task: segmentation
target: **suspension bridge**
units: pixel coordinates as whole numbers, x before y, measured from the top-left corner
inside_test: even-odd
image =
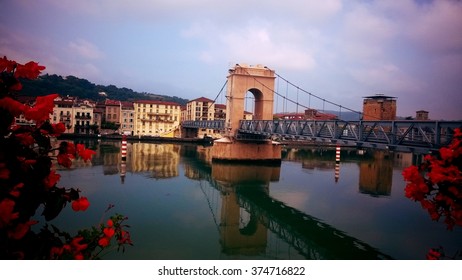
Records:
[[[219,146],[215,154],[216,158],[235,159],[231,154],[242,153],[249,153],[252,158],[257,157],[252,152],[253,148],[251,142],[262,142],[270,140],[304,140],[365,148],[386,149],[396,151],[423,152],[424,153],[436,150],[450,142],[455,128],[462,128],[462,121],[403,120],[380,120],[323,98],[301,88],[275,73],[275,71],[263,66],[237,65],[229,71],[229,75],[225,84],[217,97],[222,94],[223,88],[227,84],[226,97],[227,107],[226,120],[190,120],[182,122],[182,130],[212,129],[220,132],[229,141],[216,142]],[[299,108],[312,109],[315,100],[321,103],[322,111],[327,105],[338,109],[338,118],[334,120],[319,120],[311,119],[287,120],[273,120],[274,96],[283,100],[283,110],[287,110],[288,103],[294,105],[298,113]],[[254,111],[252,120],[243,120],[247,91],[254,95]],[[275,149],[270,147],[263,151],[258,145],[262,159],[270,159],[274,158]],[[341,120],[342,113],[347,111],[357,114],[359,120]],[[300,94],[308,95],[308,106],[300,103]],[[286,91],[284,95],[279,90],[281,83],[285,83]],[[250,146],[246,151],[246,147],[237,141],[244,141]],[[233,143],[236,148],[230,148],[228,143]],[[275,81],[278,77],[276,90]],[[289,92],[296,96],[289,96]]]

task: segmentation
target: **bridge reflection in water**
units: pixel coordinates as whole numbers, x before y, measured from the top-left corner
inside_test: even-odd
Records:
[[[271,197],[270,190],[270,182],[279,181],[280,167],[217,163],[202,165],[195,161],[186,163],[196,170],[196,176],[208,181],[212,187],[220,192],[221,200],[220,220],[218,223],[222,252],[228,255],[263,255],[267,249],[268,243],[268,229],[291,246],[296,249],[299,254],[308,259],[390,259],[392,258],[371,246],[320,220]]]

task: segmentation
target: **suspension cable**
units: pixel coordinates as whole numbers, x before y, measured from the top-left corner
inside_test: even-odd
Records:
[[[311,97],[312,96],[318,99],[323,101],[323,103],[327,102],[327,103],[338,107],[342,107],[347,110],[355,113],[362,114],[362,113],[356,110],[350,109],[352,108],[345,107],[341,105],[331,101],[324,99],[319,96],[316,95],[301,88],[300,89],[301,91],[307,94]],[[299,88],[299,87],[289,81],[278,74],[276,72],[275,75],[279,78],[283,80],[289,84],[294,87]],[[324,108],[324,103],[323,106]]]
[[[208,109],[210,109],[212,105],[214,105],[216,101],[223,91],[223,90],[227,84],[228,80],[226,80],[221,89],[213,101],[209,106]]]

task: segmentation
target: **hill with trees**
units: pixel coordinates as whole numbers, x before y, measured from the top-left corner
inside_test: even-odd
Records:
[[[186,104],[188,100],[179,97],[154,94],[144,92],[140,93],[124,87],[123,88],[119,88],[114,85],[105,86],[92,83],[87,80],[72,76],[63,77],[55,74],[45,74],[34,80],[21,80],[23,87],[20,95],[33,96],[41,96],[53,93],[57,93],[63,96],[70,96],[97,101],[108,99],[124,101],[149,100],[156,100],[174,102],[182,105]]]

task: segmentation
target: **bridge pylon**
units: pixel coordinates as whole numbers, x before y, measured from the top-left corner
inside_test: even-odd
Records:
[[[226,98],[227,100],[226,108],[225,132],[224,137],[215,141],[212,150],[212,160],[229,161],[250,161],[273,162],[280,163],[281,159],[281,148],[279,143],[266,139],[242,139],[238,134],[239,126],[239,122],[244,119],[245,103],[245,99],[247,92],[251,92],[255,99],[253,120],[273,120],[274,91],[275,75],[275,71],[261,65],[251,66],[243,64],[236,64],[233,68],[229,69]]]

